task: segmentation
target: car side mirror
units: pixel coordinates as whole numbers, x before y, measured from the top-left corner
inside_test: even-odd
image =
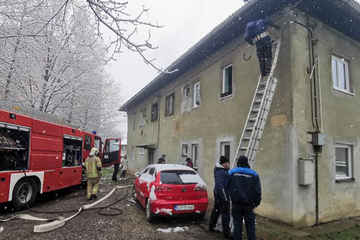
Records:
[[[141,173],[140,172],[136,172],[135,175],[135,177],[140,177],[141,175]]]

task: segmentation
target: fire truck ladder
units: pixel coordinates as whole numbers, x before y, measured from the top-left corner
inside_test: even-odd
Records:
[[[247,156],[249,160],[249,164],[252,165],[255,159],[258,149],[260,140],[262,136],[267,118],[270,108],[274,93],[277,83],[277,79],[273,76],[276,66],[281,46],[281,38],[273,43],[272,51],[275,52],[270,73],[267,77],[263,77],[260,75],[257,86],[249,112],[247,118],[235,156],[232,167],[234,167],[237,160],[239,156],[243,155]]]

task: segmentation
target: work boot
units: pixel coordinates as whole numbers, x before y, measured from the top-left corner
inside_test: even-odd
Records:
[[[92,197],[92,198],[97,199],[97,195],[93,194]]]
[[[87,201],[91,201],[92,199],[92,197],[91,197],[87,199]]]
[[[232,233],[223,233],[223,237],[227,239],[233,239],[234,238]]]

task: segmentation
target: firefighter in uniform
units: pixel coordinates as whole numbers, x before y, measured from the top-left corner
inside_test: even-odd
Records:
[[[88,158],[85,161],[86,172],[87,182],[87,199],[89,200],[96,199],[97,197],[97,193],[99,186],[101,175],[101,168],[102,164],[100,158],[96,156],[99,154],[99,150],[96,148],[92,148]]]

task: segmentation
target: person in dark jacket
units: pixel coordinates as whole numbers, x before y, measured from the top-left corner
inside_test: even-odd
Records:
[[[248,158],[245,156],[240,156],[238,160],[237,167],[233,169],[229,172],[229,176],[227,186],[230,191],[230,195],[232,203],[232,215],[234,223],[234,238],[242,240],[242,229],[243,219],[245,219],[245,223],[247,235],[249,240],[256,240],[255,227],[255,208],[260,205],[261,199],[261,187],[259,175],[255,171],[251,169],[248,163]]]
[[[257,56],[259,60],[260,69],[262,76],[266,76],[270,73],[271,69],[272,57],[272,45],[271,38],[266,31],[268,26],[272,26],[276,28],[280,28],[278,26],[274,25],[272,21],[268,18],[262,19],[255,21],[250,22],[247,24],[244,37],[245,41],[252,45],[256,44],[257,52]]]
[[[187,161],[186,166],[193,168],[193,162],[191,158],[186,158],[186,163]]]
[[[165,157],[167,156],[165,154],[161,154],[163,155],[159,158],[157,163],[160,164],[165,164],[166,162]]]
[[[221,213],[222,216],[223,236],[232,239],[232,235],[231,235],[229,226],[230,220],[230,204],[229,191],[226,187],[226,182],[228,178],[229,159],[225,156],[221,156],[219,161],[216,165],[214,172],[215,183],[214,192],[214,196],[215,204],[213,209],[211,213],[211,216],[209,224],[209,230],[213,232]]]

